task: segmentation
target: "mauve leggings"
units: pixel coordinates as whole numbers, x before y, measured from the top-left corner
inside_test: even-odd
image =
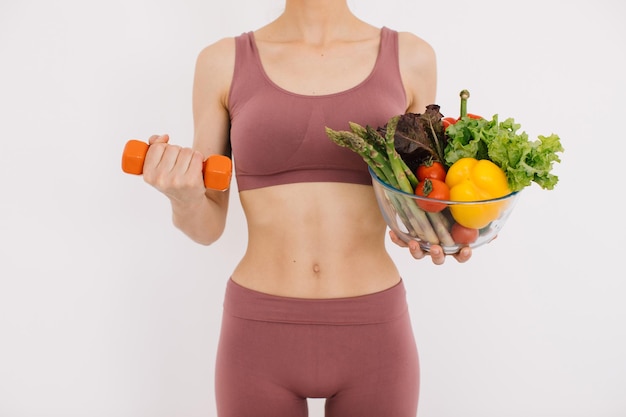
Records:
[[[306,398],[326,398],[326,417],[416,417],[419,386],[419,369],[418,356],[407,307],[405,287],[402,282],[387,290],[374,294],[349,298],[316,300],[274,296],[247,289],[229,279],[226,290],[223,319],[216,364],[216,397],[219,417],[304,417],[308,415]]]

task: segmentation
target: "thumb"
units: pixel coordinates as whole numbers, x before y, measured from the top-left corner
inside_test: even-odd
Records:
[[[168,134],[165,134],[161,135],[154,135],[150,137],[148,143],[151,145],[155,143],[168,143],[169,139],[169,135]]]

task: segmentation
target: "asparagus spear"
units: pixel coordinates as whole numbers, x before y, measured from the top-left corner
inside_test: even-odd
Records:
[[[375,147],[380,153],[388,153],[387,146],[387,138],[383,137],[377,130],[370,126],[363,127],[355,123],[351,122],[350,124],[352,131],[358,134]],[[407,165],[397,152],[395,152],[396,157],[399,164],[403,169],[411,185],[411,190],[414,190],[418,184],[418,180],[414,173]]]
[[[390,139],[385,137],[385,146],[386,154],[379,152],[374,144],[361,134],[367,135],[367,128],[361,128],[355,124],[351,124],[351,131],[336,131],[327,127],[326,132],[330,139],[340,146],[346,147],[359,154],[372,169],[377,176],[394,188],[413,194],[413,190],[403,168],[403,162],[393,147],[393,131]],[[410,198],[394,197],[398,206],[402,208],[405,213],[411,215],[408,220],[412,228],[420,239],[435,243],[440,242],[425,213]],[[389,141],[394,152],[389,149]]]
[[[450,229],[450,224],[446,217],[440,212],[427,212],[428,217],[430,220],[441,243],[446,246],[452,246],[456,245],[449,231]]]
[[[397,180],[401,190],[408,193],[413,193],[414,191],[407,177],[404,169],[401,164],[401,159],[394,146],[394,140],[395,132],[399,119],[399,115],[391,118],[387,124],[387,128],[385,136],[385,144],[389,163]]]
[[[393,187],[397,188],[398,186],[392,171],[384,155],[377,151],[371,143],[369,143],[360,135],[350,131],[336,131],[327,127],[326,132],[331,140],[340,146],[348,148],[360,155],[373,170],[377,176],[388,183]]]

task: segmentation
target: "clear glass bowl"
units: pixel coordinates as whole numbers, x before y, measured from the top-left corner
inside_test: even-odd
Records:
[[[406,193],[392,187],[377,177],[370,167],[370,172],[377,201],[387,225],[405,242],[412,240],[418,241],[422,250],[429,251],[432,245],[440,245],[446,254],[456,253],[463,247],[467,246],[474,248],[484,245],[494,239],[502,228],[513,209],[520,192],[515,192],[500,198],[488,200],[465,202],[437,200]],[[441,211],[435,212],[426,212],[420,206],[427,207],[433,203],[440,206]],[[454,223],[463,223],[465,227],[460,227]]]

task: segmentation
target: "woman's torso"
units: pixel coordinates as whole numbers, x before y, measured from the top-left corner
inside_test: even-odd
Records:
[[[248,223],[248,245],[245,255],[231,276],[239,284],[258,291],[285,296],[307,298],[331,298],[355,296],[380,291],[395,285],[401,278],[385,247],[385,224],[378,209],[372,188],[362,179],[366,166],[359,155],[341,148],[343,165],[332,164],[331,152],[336,158],[339,147],[324,136],[323,127],[329,123],[333,129],[348,129],[348,120],[375,126],[385,123],[389,117],[404,111],[406,104],[399,73],[382,69],[397,67],[397,62],[382,63],[379,30],[370,29],[357,41],[339,43],[328,47],[314,47],[292,42],[270,42],[262,30],[247,39],[259,59],[256,68],[247,68],[246,81],[257,75],[263,79],[252,93],[237,93],[238,82],[245,84],[236,70],[229,102],[233,129],[231,138],[240,191],[240,198]],[[315,132],[312,136],[276,133],[265,138],[255,134],[245,120],[254,119],[249,112],[264,112],[263,107],[254,108],[256,99],[266,100],[267,117],[279,117],[269,125],[276,126],[293,111],[294,118],[302,113],[322,114],[306,128]],[[380,82],[389,82],[397,91],[388,94],[387,84],[381,91]],[[346,173],[346,166],[356,167],[356,160],[363,171]],[[327,152],[329,167],[320,166],[326,160],[315,152]],[[334,180],[326,178],[335,169]],[[365,119],[359,117],[369,112]],[[310,162],[311,166],[303,169]]]

